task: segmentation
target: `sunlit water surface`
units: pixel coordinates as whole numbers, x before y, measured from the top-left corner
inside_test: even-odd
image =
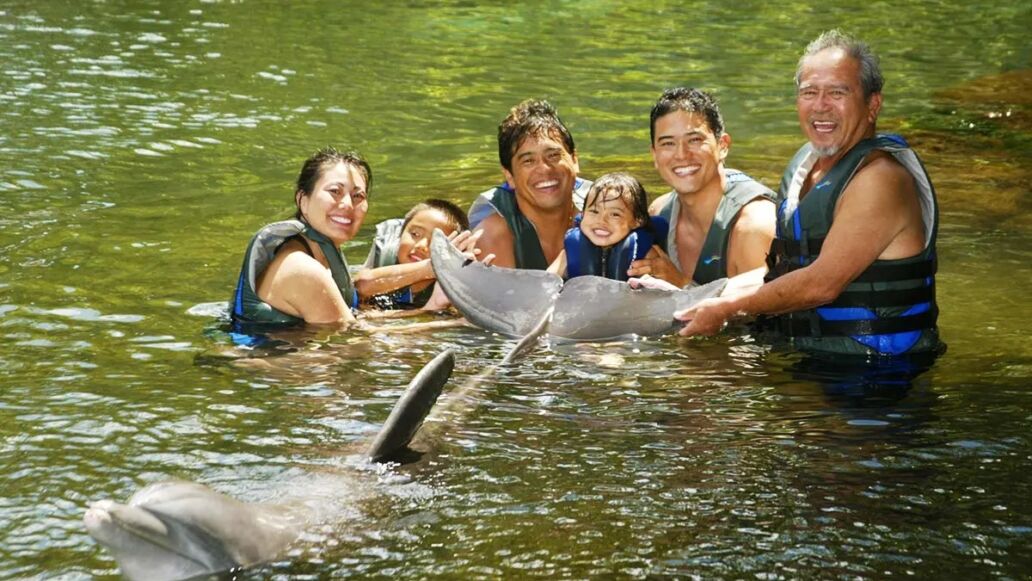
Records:
[[[1027,5],[996,1],[974,5],[821,3],[819,7],[750,1],[722,9],[663,2],[443,3],[439,6],[325,2],[6,2],[0,14],[0,578],[111,578],[117,569],[80,524],[86,505],[101,498],[125,499],[148,482],[171,478],[195,480],[247,501],[317,499],[329,513],[284,560],[247,572],[255,578],[399,577],[636,577],[678,575],[737,578],[1025,577],[1032,566],[1029,305],[1030,66]],[[466,202],[499,179],[494,134],[508,107],[530,95],[551,98],[573,130],[587,177],[622,168],[640,176],[654,195],[664,192],[648,158],[648,108],[665,87],[695,84],[718,94],[734,142],[731,163],[773,186],[800,139],[793,109],[791,73],[806,40],[832,25],[860,32],[882,54],[887,82],[882,127],[907,133],[928,166],[941,198],[939,295],[947,354],[910,384],[845,380],[831,370],[767,348],[743,332],[707,341],[663,338],[596,345],[545,345],[494,376],[435,422],[430,450],[418,463],[400,467],[370,467],[358,455],[416,369],[444,348],[459,354],[450,390],[460,390],[499,361],[513,341],[468,328],[406,336],[388,331],[287,334],[280,346],[248,352],[232,345],[215,302],[228,298],[246,241],[256,228],[291,211],[290,184],[303,158],[320,145],[349,143],[369,156],[375,173],[370,213],[360,238],[344,249],[354,265],[364,257],[373,225],[432,195]]]

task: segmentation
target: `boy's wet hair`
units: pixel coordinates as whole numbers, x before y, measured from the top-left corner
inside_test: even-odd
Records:
[[[622,172],[612,172],[600,176],[592,185],[585,198],[582,212],[601,202],[606,202],[623,198],[627,201],[637,225],[631,229],[644,227],[651,230],[651,221],[648,211],[648,196],[646,190],[638,180],[628,173]]]
[[[418,214],[426,210],[435,210],[439,211],[446,216],[449,227],[454,231],[460,232],[469,229],[469,222],[466,213],[457,205],[447,200],[434,198],[429,198],[415,205],[406,214],[403,221],[402,230],[406,228],[411,220]]]
[[[559,117],[556,108],[546,100],[528,99],[513,107],[498,127],[498,146],[500,163],[507,171],[512,172],[512,159],[521,143],[528,137],[533,136],[539,137],[546,136],[562,143],[568,154],[575,155],[575,144],[570,132]]]
[[[709,128],[716,138],[720,138],[723,134],[725,129],[721,113],[715,99],[709,94],[699,89],[684,87],[679,87],[665,90],[652,109],[650,115],[650,143],[654,143],[656,123],[659,118],[675,111],[684,111],[688,113],[698,113],[703,115]]]
[[[365,180],[365,186],[367,197],[372,187],[372,171],[367,161],[358,153],[354,151],[339,151],[333,147],[327,147],[319,150],[305,160],[297,178],[295,193],[295,201],[298,202],[302,196],[308,196],[312,194],[317,183],[329,169],[334,167],[339,163],[343,163],[358,170]],[[295,219],[303,220],[299,206],[295,214]]]

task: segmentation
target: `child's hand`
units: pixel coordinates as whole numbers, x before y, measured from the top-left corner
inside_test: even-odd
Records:
[[[444,310],[450,307],[451,303],[443,289],[443,285],[437,283],[430,297],[425,305],[420,309],[426,311],[439,311]]]
[[[675,291],[680,290],[680,288],[664,280],[646,274],[638,278],[631,277],[627,282],[632,289],[649,289],[669,291]]]
[[[679,288],[682,288],[691,281],[683,276],[664,251],[657,246],[653,246],[644,259],[632,261],[627,273],[630,277],[643,277],[647,275],[669,282]]]
[[[465,255],[469,259],[474,260],[478,260],[482,251],[475,246],[484,232],[482,228],[474,231],[467,230],[460,232],[453,232],[448,238],[452,245]],[[489,255],[492,259],[494,255]],[[488,257],[484,257],[485,262]]]

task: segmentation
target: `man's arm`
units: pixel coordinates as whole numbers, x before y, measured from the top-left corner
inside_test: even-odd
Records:
[[[875,159],[858,173],[847,187],[838,203],[833,224],[817,258],[811,265],[789,273],[760,287],[754,292],[732,297],[707,300],[690,309],[675,314],[676,318],[690,323],[680,332],[685,335],[711,335],[719,331],[728,318],[735,315],[779,314],[813,308],[833,301],[847,285],[884,253],[902,233],[921,221],[920,210],[916,202],[916,189],[909,172],[890,159]]]
[[[516,268],[514,244],[514,237],[505,220],[500,214],[495,213],[484,219],[476,228],[483,231],[476,244],[476,248],[480,251],[479,256],[494,255],[493,265],[511,268]]]
[[[748,203],[741,209],[730,234],[728,251],[727,272],[729,278],[765,266],[767,254],[775,234],[776,222],[776,207],[773,202],[764,198],[759,198]]]

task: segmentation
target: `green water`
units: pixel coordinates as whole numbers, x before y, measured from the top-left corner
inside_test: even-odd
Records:
[[[739,3],[726,7],[678,2],[384,3],[103,1],[4,2],[0,15],[0,578],[111,578],[116,566],[85,532],[80,517],[93,499],[125,499],[146,483],[169,478],[196,480],[251,502],[306,495],[336,507],[291,557],[248,573],[255,578],[374,576],[469,578],[689,576],[740,578],[1026,577],[1032,565],[1032,459],[1028,288],[1032,285],[1032,225],[1029,208],[1032,65],[1027,38],[1032,16],[1024,3]],[[291,213],[291,183],[306,154],[326,144],[351,145],[370,158],[375,178],[364,234],[344,249],[354,265],[364,257],[374,225],[430,195],[464,203],[500,179],[494,131],[509,107],[527,96],[552,99],[573,132],[587,178],[620,168],[640,176],[655,196],[664,191],[648,156],[648,110],[664,87],[695,84],[718,95],[733,142],[730,164],[773,186],[801,140],[793,109],[792,72],[801,49],[820,31],[836,25],[858,32],[881,54],[887,82],[881,128],[907,133],[928,167],[941,201],[939,298],[948,353],[907,390],[847,395],[799,368],[799,362],[740,335],[690,341],[671,337],[605,345],[561,345],[542,348],[480,390],[474,408],[451,413],[433,453],[415,466],[377,470],[356,461],[355,448],[373,433],[416,368],[445,347],[458,351],[455,387],[497,362],[512,341],[468,328],[411,336],[386,333],[296,336],[292,353],[237,365],[212,303],[229,298],[246,241],[260,225]]]

